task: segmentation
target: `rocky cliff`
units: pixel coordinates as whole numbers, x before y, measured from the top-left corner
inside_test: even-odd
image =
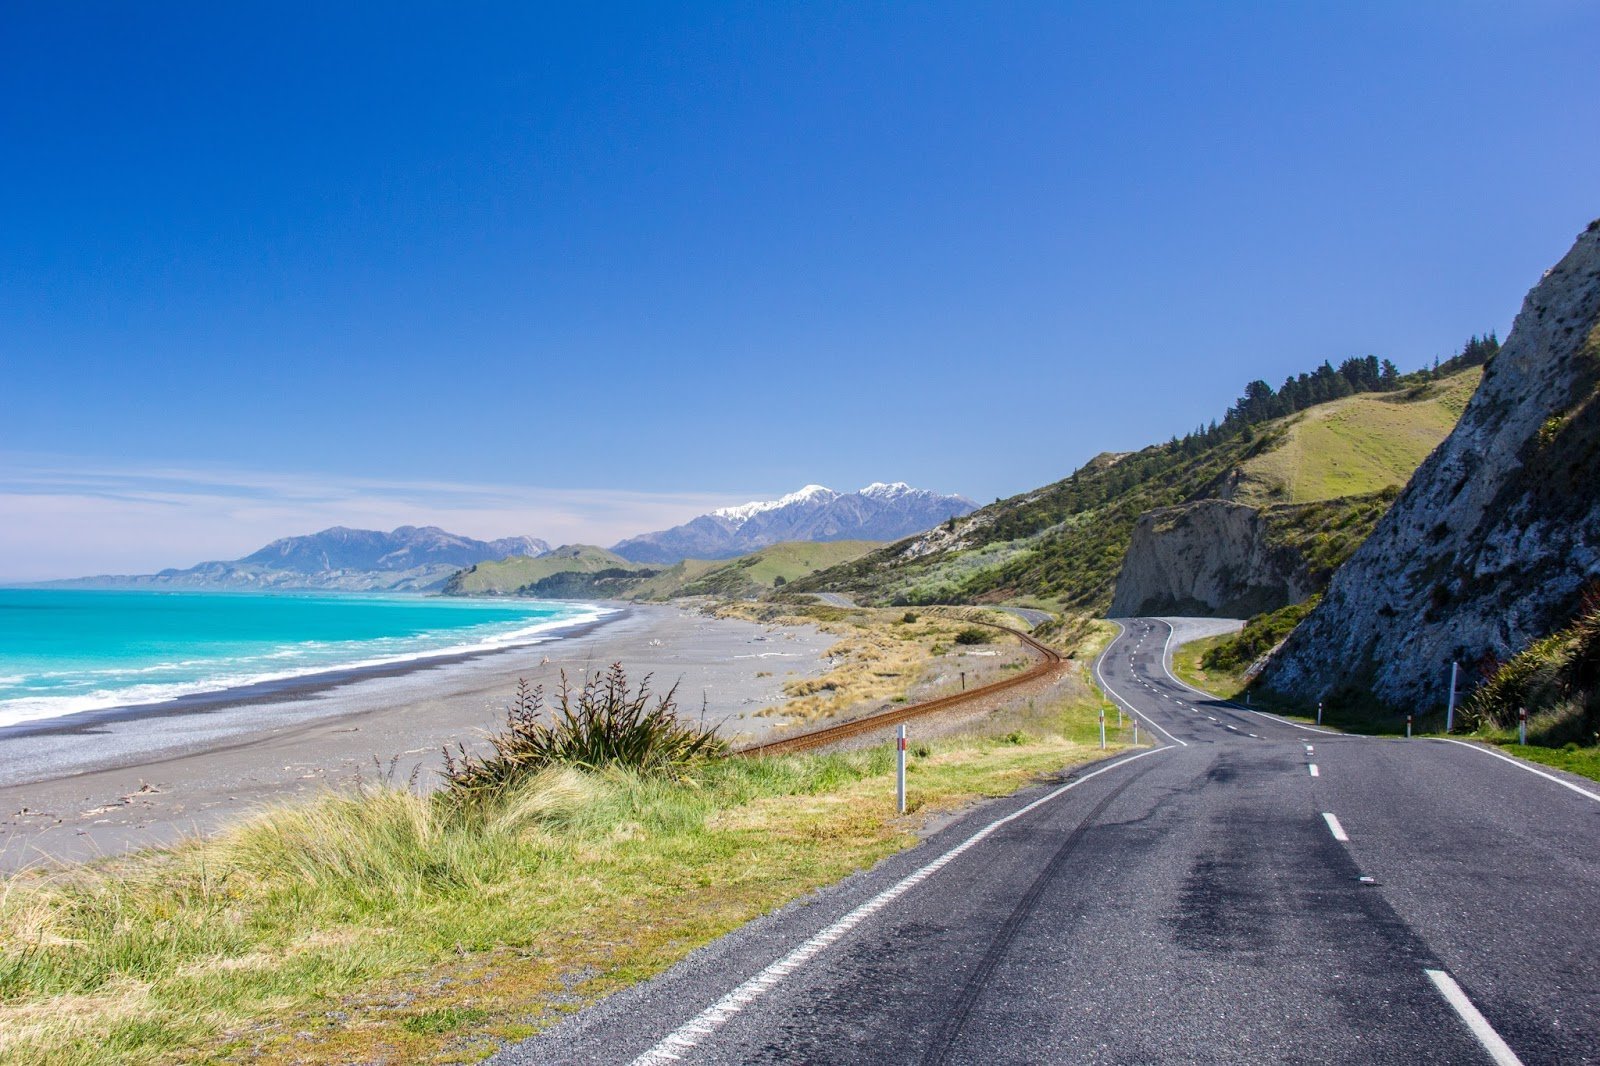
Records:
[[[1482,383],[1448,439],[1423,463],[1377,529],[1335,575],[1323,601],[1268,665],[1261,682],[1268,689],[1304,699],[1319,698],[1347,687],[1369,691],[1396,706],[1430,706],[1442,698],[1448,660],[1504,659],[1565,622],[1577,607],[1581,588],[1600,572],[1600,225],[1597,220],[1528,295],[1503,348],[1486,367]]]
[[[1253,507],[1222,500],[1205,500],[1146,513],[1137,523],[1118,578],[1110,615],[1116,617],[1171,614],[1246,617],[1301,601],[1317,589],[1307,566],[1299,552],[1271,544],[1262,512]]]

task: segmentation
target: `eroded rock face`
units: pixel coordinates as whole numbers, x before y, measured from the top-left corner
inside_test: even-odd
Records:
[[[1600,574],[1600,224],[1596,221],[1528,295],[1502,350],[1487,366],[1483,380],[1453,433],[1421,466],[1376,530],[1335,575],[1322,602],[1270,662],[1261,681],[1268,688],[1305,699],[1317,699],[1346,686],[1367,689],[1396,706],[1428,707],[1443,701],[1448,660],[1504,659],[1565,622],[1575,610],[1582,587]]]
[[[1207,615],[1245,617],[1302,601],[1316,589],[1298,553],[1269,547],[1265,521],[1256,508],[1223,500],[1207,500],[1149,512],[1138,520],[1119,576],[1110,615],[1117,618],[1144,615]]]

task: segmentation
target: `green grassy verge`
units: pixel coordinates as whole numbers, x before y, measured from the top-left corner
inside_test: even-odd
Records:
[[[1240,639],[1237,634],[1225,634],[1184,644],[1173,651],[1173,673],[1184,682],[1218,697],[1305,724],[1316,723],[1316,707],[1284,700],[1249,688],[1244,672],[1250,664],[1229,654],[1211,655],[1215,651],[1229,652]],[[1376,709],[1347,705],[1325,706],[1321,724],[1325,728],[1371,735],[1404,735],[1404,721]],[[1414,721],[1414,736],[1429,730],[1442,732],[1442,712],[1436,719],[1424,717]]]
[[[1008,792],[1101,755],[1096,742],[1098,699],[1080,679],[1065,698],[1047,705],[1024,704],[985,723],[985,731],[914,745],[909,773],[912,814],[896,816],[888,747],[852,753],[703,762],[677,782],[616,771],[548,770],[490,803],[451,805],[387,784],[273,811],[212,839],[90,867],[24,875],[0,884],[0,1058],[9,1063],[382,1061],[457,1062],[484,1059],[503,1041],[525,1037],[613,989],[658,973],[694,949],[759,915],[913,844],[924,816]]]
[[[1515,730],[1485,728],[1464,735],[1464,739],[1485,741],[1510,755],[1600,781],[1600,746],[1581,746],[1573,742],[1560,747],[1518,744]],[[1235,639],[1230,634],[1185,644],[1173,651],[1173,672],[1184,682],[1225,699],[1243,701],[1246,684],[1242,669],[1207,668],[1202,664],[1208,652]],[[1349,707],[1338,707],[1324,711],[1323,727],[1373,735],[1404,735],[1403,720],[1398,722],[1391,716]],[[1251,694],[1253,707],[1305,723],[1314,722],[1314,712],[1308,715],[1306,707]],[[1413,722],[1413,736],[1445,736],[1442,712],[1432,712]]]
[[[1494,745],[1504,753],[1562,770],[1600,782],[1600,746],[1581,747],[1573,744],[1558,748],[1518,744],[1514,734],[1492,734],[1488,735],[1475,735],[1469,739],[1483,740]]]
[[[1224,634],[1187,643],[1176,647],[1172,653],[1172,668],[1175,675],[1185,683],[1224,699],[1242,698],[1245,682],[1243,672],[1250,664],[1244,663],[1233,668],[1213,667],[1208,668],[1204,664],[1207,654],[1218,648],[1232,645],[1237,639],[1235,634]]]

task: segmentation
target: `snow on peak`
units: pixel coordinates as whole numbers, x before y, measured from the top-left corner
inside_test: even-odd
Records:
[[[875,482],[859,490],[859,495],[880,500],[892,500],[917,491],[904,482],[885,483],[881,482]]]
[[[824,486],[811,484],[797,491],[786,495],[776,500],[754,501],[738,506],[717,509],[711,512],[713,516],[726,518],[743,523],[758,514],[794,505],[818,501],[829,501],[838,498],[841,494]]]

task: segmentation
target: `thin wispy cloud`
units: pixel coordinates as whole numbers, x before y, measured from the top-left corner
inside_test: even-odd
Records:
[[[671,526],[712,508],[742,502],[751,495],[556,488],[476,482],[449,482],[197,467],[148,466],[53,456],[11,454],[0,457],[0,580],[33,580],[108,573],[135,573],[241,556],[278,537],[312,532],[333,525],[386,529],[401,525],[433,525],[480,538],[527,534],[558,543],[580,542],[607,544],[636,533]]]

